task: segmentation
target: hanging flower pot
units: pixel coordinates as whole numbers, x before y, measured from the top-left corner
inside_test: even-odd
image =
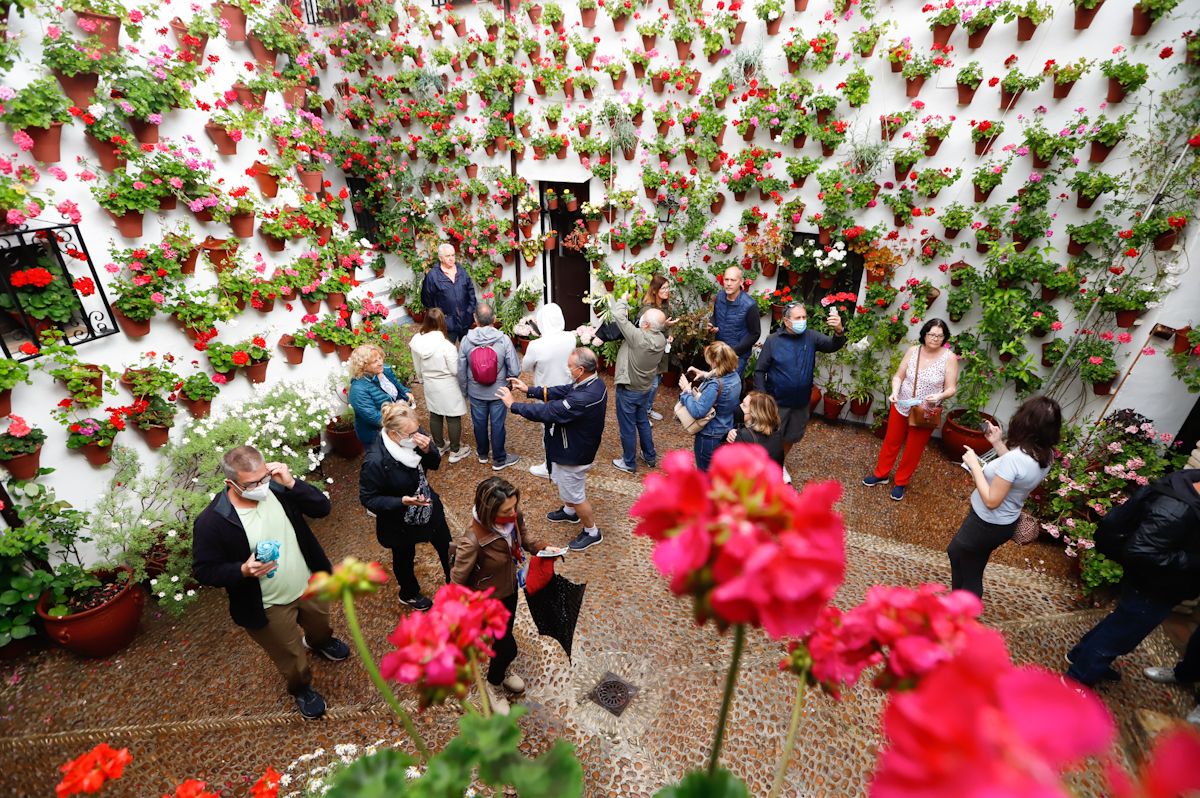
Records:
[[[270,171],[270,166],[259,161],[255,161],[253,165],[254,178],[256,182],[257,186],[264,198],[276,198],[278,191],[278,180]]]
[[[30,453],[18,455],[6,460],[0,461],[9,472],[12,479],[27,480],[34,478],[37,474],[40,467],[40,455],[43,445],[39,445],[36,450]]]
[[[767,35],[772,36],[776,35],[780,32],[784,17],[780,16],[774,19],[768,20],[766,24],[766,29]]]
[[[336,346],[334,342],[324,338],[318,338],[318,345],[323,354],[330,354],[336,352]],[[416,317],[416,314],[412,314],[414,321],[419,323],[419,321]]]
[[[918,75],[914,77],[905,79],[906,83],[906,96],[910,98],[914,98],[918,97],[926,79],[925,76]]]
[[[976,49],[982,46],[992,26],[986,25],[968,34],[968,47],[971,49]]]
[[[192,247],[181,262],[181,271],[183,275],[194,274],[196,264],[200,249],[198,245]]]
[[[232,266],[231,262],[239,247],[238,242],[214,238],[209,236],[200,244],[210,262],[219,273]]]
[[[1133,6],[1132,13],[1132,21],[1130,33],[1134,36],[1141,36],[1146,34],[1150,29],[1154,21],[1148,13],[1139,4]]]
[[[211,411],[212,399],[192,399],[180,396],[180,400],[188,410],[192,417],[198,419],[207,418]]]
[[[299,166],[297,168],[299,179],[303,187],[308,191],[315,194],[320,194],[323,188],[323,169],[312,170]]]
[[[197,61],[203,61],[208,39],[208,35],[194,36],[188,33],[187,25],[179,17],[175,17],[171,20],[170,25],[180,49],[191,52]]]
[[[254,211],[249,213],[231,215],[229,222],[233,233],[236,237],[244,239],[251,237],[254,231],[255,215]]]
[[[88,108],[91,104],[97,89],[99,77],[98,73],[89,73],[83,72],[73,75],[67,75],[55,69],[53,73],[65,94],[71,99],[73,104],[80,108]]]
[[[294,337],[290,334],[286,334],[281,337],[278,345],[285,355],[286,362],[290,365],[299,365],[303,362],[305,347],[297,346],[294,343]]]
[[[205,123],[205,132],[215,145],[218,153],[222,155],[235,155],[237,152],[237,143],[228,133],[223,126],[212,122]]]
[[[42,163],[59,163],[61,156],[61,139],[63,123],[59,122],[52,122],[50,128],[34,127],[25,128],[24,132],[33,140],[33,146],[30,152],[34,159]]]
[[[253,362],[247,365],[242,368],[243,373],[248,377],[251,383],[258,384],[265,382],[267,369],[269,365],[270,359]]]
[[[108,657],[127,647],[136,635],[145,602],[145,591],[133,578],[130,569],[121,566],[117,571],[97,574],[103,582],[113,585],[115,592],[109,598],[93,608],[63,616],[49,615],[51,592],[44,593],[35,608],[48,636],[70,652],[83,657],[100,658]],[[117,577],[122,572],[125,578],[123,583]]]
[[[1173,346],[1173,353],[1181,355],[1187,353],[1192,349],[1188,336],[1192,329],[1189,325],[1175,331]]]
[[[1111,380],[1093,382],[1092,387],[1094,394],[1098,396],[1106,396],[1111,394],[1111,390],[1115,379]]]
[[[169,439],[170,427],[159,425],[139,425],[135,425],[143,437],[148,446],[152,449],[158,449],[165,445]]]
[[[90,465],[97,467],[105,465],[111,461],[111,446],[101,446],[97,443],[86,443],[77,450],[83,453]]]
[[[151,320],[138,321],[129,318],[118,309],[113,307],[113,316],[119,327],[123,331],[127,337],[136,339],[144,337],[150,332],[151,326]]]
[[[140,238],[143,234],[143,220],[144,216],[142,212],[134,211],[129,211],[122,215],[118,216],[109,211],[108,213],[113,220],[122,236],[128,238]]]
[[[1081,209],[1087,209],[1091,208],[1098,197],[1088,197],[1081,192],[1077,192],[1077,207]]]
[[[763,260],[760,261],[762,268],[761,273],[764,278],[774,278],[777,272],[778,264],[773,260]]]
[[[225,30],[226,38],[231,42],[246,41],[246,26],[247,18],[245,12],[239,7],[230,3],[219,2],[217,6],[221,21],[226,24],[220,26]]]
[[[260,227],[259,233],[263,240],[268,251],[275,252],[283,252],[287,243],[284,239],[277,238],[267,233],[263,232]]]
[[[552,230],[547,233],[547,235],[543,242],[544,251],[552,251],[556,248],[557,242],[557,235],[556,231]]]
[[[1106,99],[1109,103],[1118,103],[1123,101],[1127,95],[1127,91],[1123,85],[1115,78],[1109,78]]]
[[[1137,320],[1141,314],[1141,310],[1121,310],[1116,312],[1116,323],[1118,327],[1125,329],[1130,329],[1134,327]]]
[[[233,84],[232,89],[236,95],[237,102],[247,109],[251,110],[260,109],[264,105],[265,99],[265,93],[254,92],[246,85],[239,81]]]
[[[974,87],[959,82],[957,85],[958,104],[963,106],[970,105],[976,92],[978,87]]]
[[[1053,89],[1052,95],[1054,99],[1059,100],[1067,98],[1076,82],[1077,81],[1070,81],[1060,84],[1056,82]]]
[[[85,138],[96,157],[102,170],[110,173],[125,166],[126,160],[113,143],[101,141],[90,133],[85,133]]]
[[[112,53],[118,51],[121,28],[121,19],[115,16],[83,10],[74,11],[81,28],[99,37],[101,47],[100,52],[104,54]]]
[[[1180,230],[1173,228],[1156,236],[1153,243],[1153,247],[1155,251],[1166,251],[1170,250],[1174,247]]]
[[[1021,16],[1017,18],[1018,26],[1017,41],[1022,42],[1031,40],[1039,24],[1028,17]]]
[[[249,33],[246,39],[252,54],[255,60],[258,64],[269,72],[274,71],[278,54],[274,51],[267,48],[255,34]]]
[[[978,156],[983,156],[989,152],[995,140],[995,136],[991,138],[984,139],[975,142],[975,154]]]
[[[153,123],[131,117],[129,120],[130,124],[139,143],[146,144],[157,144],[159,140],[159,124]]]
[[[339,292],[331,292],[326,295],[325,300],[331,312],[337,313],[341,307],[346,304],[346,294]]]
[[[1075,5],[1074,24],[1074,30],[1085,30],[1090,27],[1096,15],[1104,4],[1104,0],[1102,0],[1092,8],[1087,8],[1081,5]]]
[[[719,192],[715,194],[714,198],[710,204],[710,211],[714,216],[720,213],[725,201],[725,195]]]
[[[1116,145],[1109,145],[1093,140],[1089,152],[1089,163],[1099,163],[1105,161]]]
[[[949,24],[935,24],[932,29],[933,39],[933,44],[938,47],[945,47],[958,23],[951,23]]]

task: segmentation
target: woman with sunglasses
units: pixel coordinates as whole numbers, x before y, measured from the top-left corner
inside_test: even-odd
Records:
[[[526,683],[519,675],[506,673],[518,654],[513,631],[519,592],[528,564],[528,556],[547,551],[545,544],[528,533],[524,517],[519,508],[520,490],[502,477],[490,477],[477,485],[470,528],[459,537],[451,577],[452,582],[480,591],[493,588],[492,597],[501,601],[510,612],[506,633],[493,644],[494,654],[486,675],[488,695],[493,711],[506,715],[510,706],[504,690],[516,694],[524,692]]]

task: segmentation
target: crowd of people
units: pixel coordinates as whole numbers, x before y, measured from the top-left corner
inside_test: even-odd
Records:
[[[497,328],[493,306],[476,300],[469,280],[445,246],[422,291],[428,313],[410,343],[416,376],[422,383],[430,431],[421,426],[414,396],[386,363],[379,347],[363,345],[351,355],[349,400],[366,453],[360,476],[360,502],[375,519],[378,544],[391,551],[401,605],[420,612],[432,607],[413,571],[417,543],[433,545],[446,581],[493,591],[514,612],[529,557],[583,551],[604,541],[586,488],[605,430],[609,393],[595,353],[565,331],[561,308],[545,304],[536,315],[541,334],[520,360],[510,338]],[[305,718],[323,715],[324,699],[313,690],[305,649],[335,661],[350,653],[333,634],[325,608],[302,595],[310,573],[330,568],[324,552],[304,520],[329,514],[329,498],[249,447],[237,447],[224,456],[226,486],[195,523],[194,556],[197,581],[228,589],[231,617],[271,656]],[[736,267],[727,271],[710,319],[714,340],[703,349],[705,369],[692,365],[681,377],[674,415],[692,436],[695,464],[706,471],[718,446],[737,442],[761,445],[787,476],[785,457],[805,435],[817,352],[834,352],[847,343],[841,320],[834,307],[827,314],[830,336],[809,328],[805,304],[787,305],[780,326],[762,342],[753,373],[753,389],[743,394],[743,373],[760,332],[756,306],[742,290],[743,275]],[[1110,663],[1131,650],[1163,620],[1177,602],[1200,594],[1200,471],[1181,472],[1139,501],[1149,509],[1123,524],[1131,530],[1125,590],[1116,609],[1068,654],[1070,677],[1087,686],[1120,676]],[[990,423],[984,431],[995,457],[986,463],[969,447],[962,460],[974,484],[967,515],[948,547],[952,587],[983,596],[983,574],[991,553],[1014,535],[1027,496],[1047,477],[1062,430],[1062,410],[1051,397],[1033,396],[1015,410],[1006,434]],[[610,297],[607,310],[622,339],[612,378],[621,454],[611,465],[629,475],[658,464],[651,414],[670,348],[669,282],[655,278],[636,312],[628,296]],[[887,433],[866,487],[894,481],[891,498],[901,500],[958,379],[946,321],[928,320],[892,377]],[[498,473],[522,460],[505,447],[508,414],[542,423],[543,458],[529,470],[554,482],[560,504],[545,514],[546,521],[581,525],[565,549],[552,549],[529,530],[516,485],[496,475],[477,484],[469,527],[453,538],[442,501],[431,485],[428,473],[471,456],[461,429],[469,411],[478,461]],[[490,703],[504,711],[508,694],[521,694],[525,681],[508,669],[517,655],[511,622],[486,672]],[[1194,682],[1200,673],[1200,645],[1195,636],[1179,666],[1146,671],[1157,682]]]

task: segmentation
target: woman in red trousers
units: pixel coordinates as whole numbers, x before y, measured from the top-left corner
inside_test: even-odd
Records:
[[[911,426],[909,417],[915,399],[928,411],[955,395],[958,371],[957,357],[947,345],[950,333],[946,322],[940,319],[931,319],[924,324],[920,331],[918,344],[909,348],[892,378],[892,387],[886,436],[873,473],[863,479],[863,485],[874,486],[886,482],[903,447],[903,454],[895,474],[895,483],[890,495],[893,500],[899,501],[903,499],[907,485],[916,469],[934,428]]]

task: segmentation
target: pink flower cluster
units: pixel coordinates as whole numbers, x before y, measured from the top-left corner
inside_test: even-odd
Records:
[[[1030,798],[1069,798],[1071,792],[1061,783],[1061,772],[1086,758],[1107,752],[1115,737],[1115,726],[1101,701],[1092,692],[1080,689],[1047,670],[1031,667],[1017,668],[1011,661],[1000,633],[980,626],[969,632],[958,653],[927,675],[913,691],[895,694],[884,712],[883,729],[886,740],[870,789],[871,798]]]
[[[945,585],[924,584],[916,589],[878,585],[869,590],[863,603],[846,612],[830,606],[823,610],[808,644],[814,678],[836,696],[840,687],[853,685],[865,669],[882,661],[886,664],[874,683],[882,689],[909,688],[938,665],[952,657],[961,648],[970,632],[980,626],[976,620],[982,610],[982,603],[975,595],[964,591],[946,592]]]
[[[384,655],[379,666],[384,679],[417,685],[421,708],[442,702],[450,696],[465,697],[473,678],[470,653],[493,656],[491,643],[505,635],[510,614],[500,601],[490,598],[493,589],[478,592],[457,584],[447,584],[438,590],[431,609],[424,613],[412,613],[402,618],[388,638],[397,650]]]
[[[693,595],[698,623],[713,618],[719,625],[746,624],[763,627],[772,638],[804,636],[812,630],[819,612],[831,599],[845,577],[844,520],[833,508],[841,494],[841,486],[834,481],[810,484],[799,494],[783,482],[781,470],[760,446],[735,443],[716,450],[708,474],[696,469],[691,453],[677,450],[664,457],[663,472],[647,475],[642,495],[629,512],[638,522],[635,533],[657,541],[652,559],[660,572],[670,578],[670,589],[677,595]]]

